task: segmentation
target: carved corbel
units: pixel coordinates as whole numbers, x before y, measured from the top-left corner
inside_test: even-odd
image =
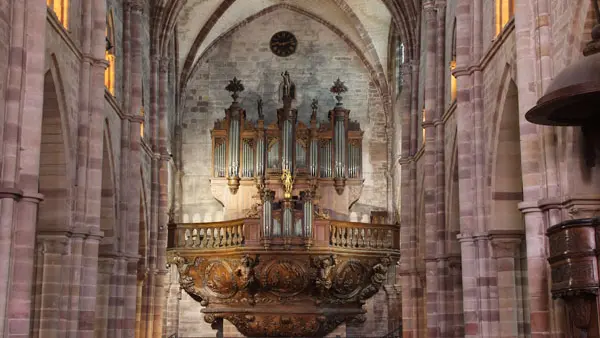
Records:
[[[381,257],[380,262],[373,266],[372,270],[371,283],[362,290],[359,296],[359,300],[361,303],[365,303],[367,299],[368,299],[376,294],[387,279],[387,273],[392,261],[390,257]]]

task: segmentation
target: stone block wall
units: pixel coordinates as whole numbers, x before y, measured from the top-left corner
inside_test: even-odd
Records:
[[[203,221],[217,212],[220,206],[211,196],[209,186],[211,152],[206,150],[211,148],[210,130],[216,119],[224,118],[224,111],[232,101],[224,88],[234,76],[241,79],[246,89],[240,96],[241,105],[246,109],[248,119],[257,120],[256,102],[259,97],[263,99],[266,122],[270,123],[276,120],[276,109],[282,106],[277,96],[282,71],[289,71],[298,91],[296,105],[299,111],[299,120],[308,124],[311,111],[310,106],[312,99],[319,99],[318,120],[327,120],[327,112],[334,107],[335,101],[329,89],[338,76],[350,89],[344,96],[345,107],[351,110],[351,118],[359,122],[365,132],[363,144],[363,168],[365,187],[358,203],[371,209],[385,209],[387,205],[387,183],[385,176],[387,165],[387,138],[385,132],[386,120],[381,96],[359,56],[337,35],[322,24],[304,15],[284,8],[280,8],[254,20],[218,40],[201,58],[186,88],[182,122],[183,195],[182,202],[182,218]],[[286,58],[277,57],[270,51],[269,42],[272,35],[281,30],[289,30],[299,39],[296,53]]]

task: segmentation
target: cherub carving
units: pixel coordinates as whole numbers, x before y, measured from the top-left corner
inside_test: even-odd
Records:
[[[334,266],[337,265],[338,261],[336,255],[332,255],[324,257],[312,257],[313,265],[318,268],[317,276],[315,281],[316,287],[321,295],[324,296],[327,291],[331,288],[332,284],[333,274],[332,274]]]
[[[247,253],[241,259],[241,264],[236,268],[235,273],[239,278],[241,282],[241,289],[252,289],[257,282],[254,269],[259,263],[259,254],[255,258],[251,258]]]

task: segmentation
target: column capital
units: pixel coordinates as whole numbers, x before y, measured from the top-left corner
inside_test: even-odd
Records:
[[[142,0],[129,0],[125,3],[126,9],[132,10],[130,11],[134,12],[137,12],[142,13],[144,9],[144,1]]]
[[[159,72],[164,73],[168,72],[169,67],[170,63],[170,58],[166,57],[160,57],[158,61],[159,63]]]
[[[426,20],[427,22],[431,21],[435,19],[435,15],[437,11],[436,5],[435,1],[429,0],[424,2],[423,3],[423,10],[426,16]]]

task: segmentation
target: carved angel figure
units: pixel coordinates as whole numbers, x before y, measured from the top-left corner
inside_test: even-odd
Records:
[[[391,259],[388,257],[383,257],[380,262],[373,266],[373,274],[371,278],[371,283],[361,291],[359,298],[363,302],[377,293],[384,282],[386,281],[387,277],[388,268],[391,263]]]
[[[318,268],[318,272],[315,281],[316,287],[323,296],[326,292],[326,291],[330,289],[332,285],[333,274],[332,274],[334,266],[337,264],[337,259],[336,255],[331,255],[326,257],[319,257],[313,258],[313,264]]]
[[[242,283],[241,287],[244,289],[248,289],[252,287],[257,281],[255,274],[254,268],[259,264],[259,254],[255,258],[251,258],[247,253],[241,259],[241,264],[236,268],[235,273],[239,278]]]

